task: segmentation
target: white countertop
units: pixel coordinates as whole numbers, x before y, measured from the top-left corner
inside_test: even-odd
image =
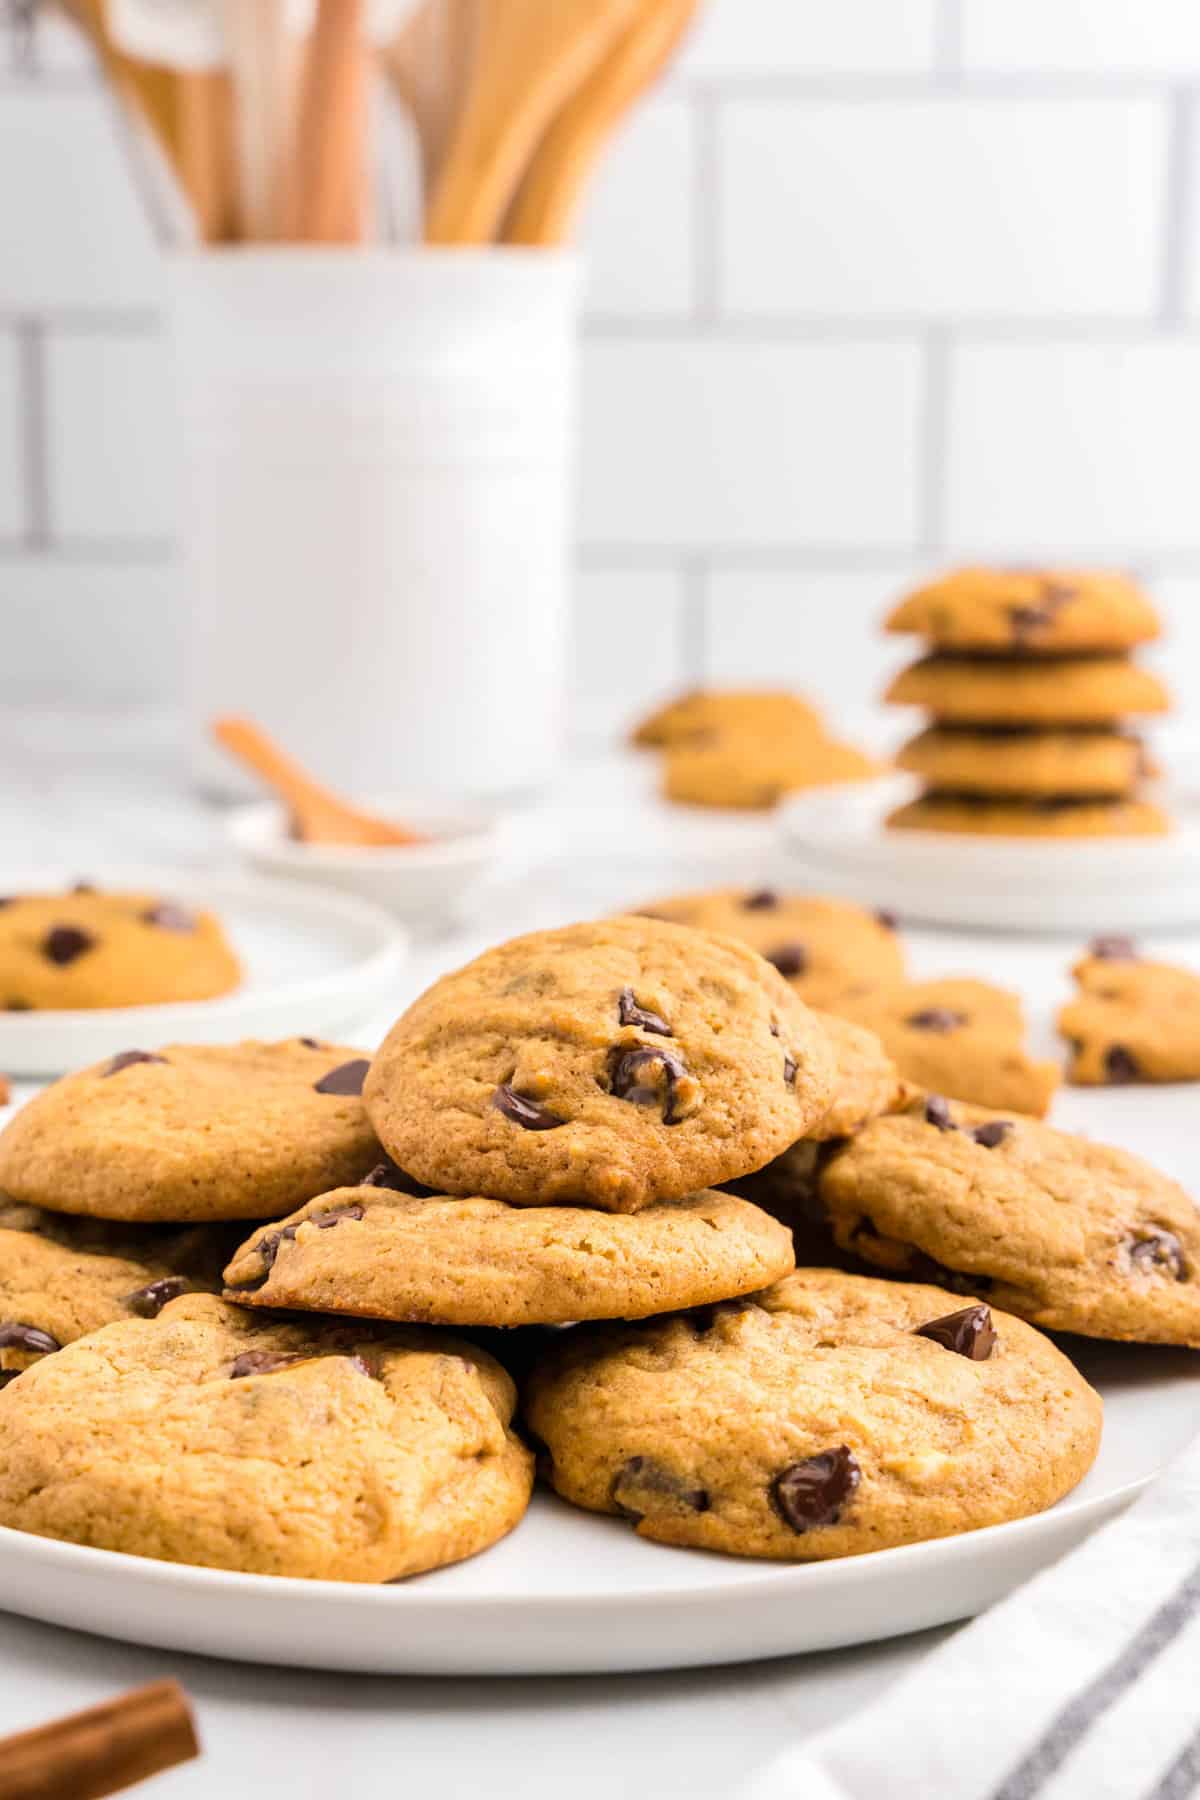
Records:
[[[195,1700],[206,1751],[203,1761],[164,1776],[144,1790],[168,1796],[352,1796],[357,1800],[392,1800],[398,1794],[558,1800],[564,1790],[583,1800],[610,1800],[625,1793],[717,1800],[788,1744],[846,1716],[948,1633],[943,1631],[855,1650],[755,1665],[621,1678],[426,1680],[336,1676],[225,1663],[120,1645],[0,1614],[0,1735],[111,1696],[122,1688],[168,1673],[181,1679]],[[513,865],[462,926],[418,945],[407,986],[414,994],[435,974],[511,932],[594,913],[704,880],[755,885],[783,878],[768,825],[759,820],[687,822],[669,829],[602,763],[575,766],[515,829]],[[0,837],[8,867],[68,866],[98,881],[119,864],[214,866],[226,855],[220,814],[189,791],[169,729],[161,721],[0,713]],[[1050,1013],[1065,988],[1071,943],[908,933],[916,974],[974,972],[1021,987],[1034,1005],[1034,1033],[1048,1043]],[[1166,1090],[1106,1090],[1101,1102],[1104,1132],[1198,1187],[1189,1106]],[[1096,1125],[1097,1097],[1064,1091],[1055,1113],[1059,1122]],[[1200,967],[1200,939],[1176,941],[1172,953]]]

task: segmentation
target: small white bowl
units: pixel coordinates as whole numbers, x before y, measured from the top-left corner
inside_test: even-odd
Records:
[[[406,920],[429,924],[453,915],[459,903],[498,859],[501,831],[496,821],[482,811],[446,811],[427,799],[394,794],[368,796],[354,802],[386,819],[394,819],[431,835],[428,843],[370,848],[306,844],[290,838],[287,809],[272,802],[237,808],[229,821],[230,838],[247,861],[264,872],[334,887],[372,901]]]

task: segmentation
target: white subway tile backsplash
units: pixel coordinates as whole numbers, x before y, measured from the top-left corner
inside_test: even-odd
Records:
[[[1200,547],[1196,473],[1200,463],[1200,339],[1162,341],[963,345],[953,354],[946,468],[948,535],[955,545],[1013,555],[1046,551],[1137,555],[1139,550]]]
[[[584,351],[581,528],[584,544],[700,549],[706,546],[908,544],[916,532],[921,353],[913,344],[767,343],[650,340],[593,341]]]
[[[642,714],[686,681],[683,657],[686,601],[684,577],[677,571],[588,569],[577,572],[574,596],[570,725],[575,740],[623,737]]]
[[[29,80],[5,86],[0,102],[0,308],[21,311],[107,307],[140,307],[157,302],[162,288],[160,258],[124,160],[123,141],[106,94],[90,85],[62,88]]]
[[[608,150],[586,204],[580,234],[589,262],[588,307],[592,313],[640,317],[686,314],[693,301],[695,204],[693,109],[685,99],[663,97],[637,111]]]
[[[712,77],[745,75],[918,72],[930,68],[934,57],[937,0],[818,0],[818,4],[802,5],[795,0],[706,0],[681,63],[684,73]]]
[[[0,701],[27,698],[85,697],[94,701],[163,700],[179,692],[182,608],[173,602],[173,570],[166,563],[112,566],[33,556],[0,559],[0,581],[5,649],[0,662]]]
[[[27,476],[24,453],[24,416],[20,346],[16,333],[0,331],[0,541],[21,536],[28,529],[27,506]]]
[[[171,533],[174,508],[170,393],[165,342],[157,335],[114,336],[90,331],[50,332],[46,349],[46,433],[51,476],[49,506],[52,533],[63,539],[163,540]]]
[[[837,316],[1009,317],[1148,315],[1155,301],[1160,265],[1158,222],[1163,201],[1166,113],[1158,100],[1018,100],[937,96],[918,100],[804,103],[739,98],[723,105],[718,211],[722,302],[732,313]]]
[[[1125,75],[1149,72],[1169,77],[1186,77],[1200,72],[1200,11],[1192,0],[961,0],[963,66],[969,71],[1048,74],[1060,72]]]
[[[1177,718],[1189,715],[1193,725],[1200,720],[1200,571],[1189,575],[1158,576],[1147,583],[1162,616],[1163,638],[1143,651],[1141,658],[1158,671],[1170,687]]]

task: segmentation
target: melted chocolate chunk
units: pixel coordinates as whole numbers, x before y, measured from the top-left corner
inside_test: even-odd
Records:
[[[0,1322],[0,1349],[12,1347],[36,1354],[49,1354],[59,1351],[61,1344],[49,1333],[36,1327],[16,1322]]]
[[[877,923],[888,931],[895,932],[899,929],[899,918],[893,911],[886,909],[878,909],[874,914]]]
[[[944,1097],[937,1095],[930,1095],[925,1103],[924,1115],[925,1121],[941,1131],[949,1131],[957,1129],[951,1114],[948,1102]]]
[[[341,1207],[310,1215],[306,1218],[267,1233],[259,1240],[256,1249],[263,1263],[263,1275],[258,1280],[241,1285],[248,1288],[261,1286],[274,1264],[282,1245],[295,1239],[301,1225],[308,1223],[321,1230],[328,1229],[346,1218],[360,1220],[365,1216],[365,1210],[361,1204],[354,1202]]]
[[[808,964],[808,954],[805,946],[798,942],[781,945],[764,953],[766,960],[772,964],[782,976],[789,978],[802,975],[806,971]]]
[[[146,924],[177,933],[193,933],[197,927],[197,921],[194,915],[176,903],[168,901],[162,901],[141,914],[142,921]]]
[[[307,1219],[300,1223],[309,1223],[319,1230],[329,1229],[346,1219],[358,1221],[365,1217],[365,1209],[362,1204],[353,1201],[343,1206],[318,1213],[310,1214]]]
[[[710,1510],[711,1498],[707,1489],[692,1485],[650,1457],[635,1456],[628,1459],[613,1479],[611,1494],[613,1502],[624,1516],[639,1522],[648,1508],[629,1503],[643,1496],[652,1500],[657,1497],[673,1501],[699,1514]]]
[[[655,1035],[674,1036],[671,1027],[659,1014],[642,1008],[638,1005],[632,987],[626,987],[621,991],[618,1004],[619,1023],[623,1026],[637,1027]]]
[[[171,1276],[158,1279],[124,1296],[122,1303],[139,1318],[155,1319],[167,1304],[190,1290],[190,1283],[185,1277]]]
[[[160,1055],[132,1049],[115,1054],[102,1072],[102,1078],[110,1077],[129,1067],[143,1063],[164,1063],[168,1060]]]
[[[997,1339],[990,1309],[987,1305],[977,1305],[938,1318],[915,1330],[914,1334],[930,1339],[944,1348],[972,1360],[981,1361],[989,1358]]]
[[[301,1355],[259,1350],[249,1350],[238,1355],[231,1364],[229,1378],[235,1380],[250,1376],[271,1373],[309,1359]]]
[[[787,1466],[775,1477],[770,1486],[770,1500],[779,1517],[796,1533],[837,1522],[844,1505],[861,1483],[861,1469],[848,1447],[842,1445]]]
[[[779,903],[779,896],[775,891],[765,888],[748,893],[742,903],[745,910],[768,910],[776,908]]]
[[[370,1064],[368,1059],[357,1058],[335,1067],[312,1085],[317,1093],[341,1096],[361,1096]]]
[[[1116,1044],[1107,1049],[1104,1056],[1104,1070],[1106,1082],[1111,1085],[1120,1085],[1136,1082],[1141,1074],[1140,1066],[1131,1052],[1124,1045]]]
[[[73,885],[70,891],[74,894],[79,895],[95,894],[98,890],[94,884],[83,880],[80,880]]]
[[[308,1036],[299,1038],[299,1042],[305,1047],[315,1050],[321,1050],[328,1047],[314,1038]]]
[[[675,1101],[677,1085],[688,1074],[682,1057],[664,1049],[642,1049],[624,1050],[616,1048],[610,1052],[609,1070],[611,1090],[614,1095],[633,1104],[656,1107],[661,1106],[664,1124],[675,1123]]]
[[[784,1084],[790,1086],[794,1083],[798,1070],[798,1065],[790,1053],[785,1051],[783,1069]]]
[[[1176,1235],[1164,1228],[1149,1226],[1139,1228],[1138,1235],[1128,1241],[1128,1252],[1132,1265],[1143,1272],[1165,1274],[1180,1282],[1189,1279],[1190,1270],[1180,1242]]]
[[[32,1004],[26,1000],[18,998],[11,998],[5,1002],[5,1010],[11,1012],[23,1012],[33,1010]]]
[[[941,1007],[934,1007],[919,1011],[907,1017],[904,1022],[914,1029],[931,1031],[942,1034],[947,1034],[967,1023],[967,1015],[953,1009]]]
[[[501,1084],[496,1090],[491,1102],[492,1106],[510,1120],[526,1129],[539,1131],[554,1129],[567,1124],[567,1120],[536,1101],[516,1092],[510,1084]]]
[[[975,1127],[967,1133],[976,1143],[986,1148],[994,1148],[1001,1144],[1013,1129],[1013,1122],[1006,1120],[992,1120]]]
[[[51,927],[42,940],[41,950],[46,959],[59,966],[68,965],[93,947],[95,940],[89,932],[72,925],[59,924]]]
[[[1130,937],[1119,935],[1106,935],[1095,938],[1089,946],[1088,955],[1099,960],[1124,962],[1140,960],[1136,944]]]

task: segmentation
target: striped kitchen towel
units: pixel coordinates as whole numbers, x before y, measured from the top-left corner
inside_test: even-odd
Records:
[[[758,1771],[742,1791],[742,1800],[1062,1800],[1180,1800],[1200,1791],[1200,1443],[1191,1446],[1127,1512],[930,1653],[876,1702]]]

